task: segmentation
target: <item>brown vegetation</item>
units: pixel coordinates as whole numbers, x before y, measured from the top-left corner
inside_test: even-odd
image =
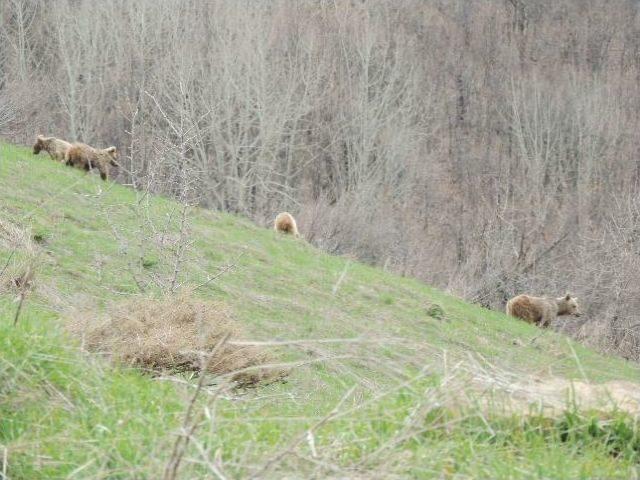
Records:
[[[271,356],[257,347],[233,345],[225,341],[230,338],[235,339],[239,334],[239,330],[222,304],[199,300],[183,295],[158,300],[142,298],[116,305],[100,318],[93,312],[78,312],[70,319],[69,328],[74,335],[82,339],[84,346],[90,351],[104,354],[117,363],[133,366],[156,372],[200,371],[205,368],[208,373],[218,376],[224,375],[241,386],[249,386],[281,378],[284,371],[266,366]]]
[[[30,229],[11,221],[0,218],[0,246],[11,253],[6,257],[2,259],[0,265],[0,293],[23,294],[33,289],[34,285],[34,279],[39,261],[40,250],[37,244],[33,241]]]

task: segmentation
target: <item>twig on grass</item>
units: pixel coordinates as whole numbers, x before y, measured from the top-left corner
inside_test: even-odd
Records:
[[[173,447],[171,456],[166,466],[163,478],[165,480],[175,480],[183,457],[187,447],[198,425],[197,421],[193,420],[193,411],[197,400],[205,384],[206,372],[210,363],[220,349],[227,341],[231,334],[227,333],[209,354],[201,370],[201,374],[196,389],[191,398],[183,419],[181,434],[177,437]],[[223,389],[221,384],[216,393],[216,395]]]
[[[213,276],[207,278],[207,280],[198,285],[192,288],[194,291],[208,285],[219,278],[237,267],[238,260],[245,254],[245,251],[241,251],[235,258],[232,263],[228,264],[219,272]]]
[[[15,314],[13,323],[14,327],[17,325],[26,295],[23,291],[20,294],[18,306]]]
[[[367,339],[360,337],[356,337],[354,338],[319,339],[302,339],[282,340],[260,341],[240,341],[242,340],[228,342],[230,345],[243,346],[280,346],[295,345],[318,344],[336,344],[359,343],[359,344],[372,343],[378,344],[380,343],[391,343],[390,340],[397,340],[401,341],[404,339],[390,337],[384,338],[385,342],[382,342],[377,339]]]
[[[269,460],[256,472],[249,478],[263,478],[266,473],[283,458],[294,450],[297,446],[305,441],[311,433],[311,436],[314,431],[321,427],[328,422],[337,417],[342,406],[356,389],[357,385],[354,385],[344,394],[332,410],[329,412],[308,429],[303,432],[297,437],[286,447]]]
[[[11,252],[5,264],[0,272],[0,278],[4,274],[8,267],[16,251],[15,247]]]
[[[13,281],[15,286],[19,289],[19,301],[14,318],[13,325],[16,326],[18,322],[20,314],[27,296],[33,285],[33,281],[34,273],[33,269],[30,264],[24,273]]]
[[[3,446],[3,450],[2,469],[2,480],[7,480],[7,474],[8,454],[8,448],[5,446]]]
[[[344,268],[335,284],[332,289],[332,293],[335,297],[345,277],[347,272],[350,265],[350,263],[348,260],[345,264]]]

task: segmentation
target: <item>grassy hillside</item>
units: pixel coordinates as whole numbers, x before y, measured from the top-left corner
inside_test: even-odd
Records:
[[[7,478],[160,478],[168,460],[195,382],[188,375],[151,377],[87,353],[64,330],[66,318],[84,315],[89,322],[106,308],[134,296],[156,296],[171,283],[176,265],[175,248],[189,244],[179,266],[175,284],[199,297],[224,302],[252,340],[278,344],[268,347],[278,361],[294,365],[287,382],[242,392],[202,393],[194,408],[199,422],[180,470],[180,478],[308,477],[527,478],[628,478],[638,473],[640,442],[638,425],[624,413],[599,414],[570,407],[566,413],[511,414],[501,399],[471,380],[487,377],[502,381],[531,375],[597,382],[640,379],[639,366],[598,354],[551,331],[542,333],[529,325],[465,303],[411,279],[395,276],[344,258],[327,255],[305,244],[229,215],[197,209],[187,211],[188,238],[180,239],[182,207],[167,199],[150,197],[61,165],[22,148],[0,144],[0,270],[7,265],[2,283],[35,258],[37,288],[25,301],[17,327],[13,327],[17,295],[8,287],[0,297],[0,441]],[[27,233],[28,239],[16,240],[13,227]]]

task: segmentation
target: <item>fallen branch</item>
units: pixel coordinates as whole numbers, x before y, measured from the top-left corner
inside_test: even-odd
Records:
[[[240,258],[246,253],[243,250],[233,261],[233,263],[227,265],[218,273],[212,277],[210,277],[204,282],[198,285],[193,288],[194,291],[198,289],[206,286],[232,270],[237,267],[237,263]]]
[[[15,328],[16,324],[17,325],[22,308],[26,297],[26,293],[21,293],[19,302],[15,315],[13,324]]]

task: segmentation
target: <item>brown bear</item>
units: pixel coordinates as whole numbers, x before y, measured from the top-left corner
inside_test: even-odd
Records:
[[[33,152],[36,156],[38,154],[43,150],[48,152],[51,158],[59,162],[64,162],[66,153],[72,145],[64,140],[53,137],[45,137],[39,134],[33,147]]]
[[[527,295],[518,295],[507,302],[506,309],[507,315],[519,318],[543,328],[549,326],[551,321],[560,315],[573,315],[579,318],[580,314],[577,301],[577,297],[573,297],[567,293],[564,297],[556,298],[549,298],[535,297]]]
[[[88,171],[94,169],[98,169],[103,180],[108,180],[111,166],[119,166],[116,161],[118,156],[116,147],[112,146],[105,149],[97,149],[82,143],[74,143],[67,151],[65,157],[65,164]]]
[[[281,232],[289,234],[293,234],[295,237],[299,237],[300,235],[298,231],[296,222],[294,218],[289,212],[283,212],[278,214],[274,222],[274,230],[277,232]]]

